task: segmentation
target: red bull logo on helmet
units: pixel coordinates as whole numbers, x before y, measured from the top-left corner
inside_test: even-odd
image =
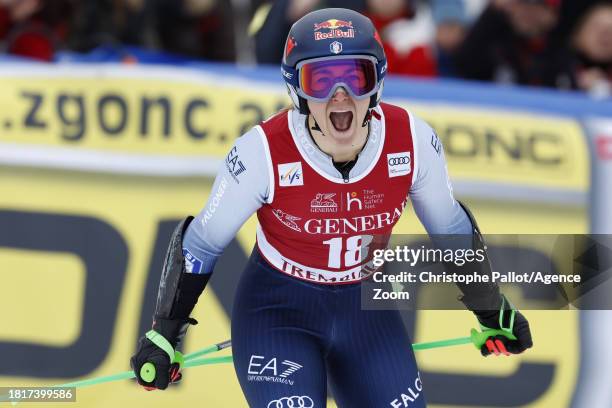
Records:
[[[355,31],[351,21],[340,20],[336,19],[332,19],[319,23],[314,23],[314,36],[316,41],[320,40],[342,38],[354,38]]]

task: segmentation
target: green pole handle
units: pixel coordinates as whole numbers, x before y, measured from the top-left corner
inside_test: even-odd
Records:
[[[147,363],[143,364],[140,370],[140,377],[146,382],[150,383],[154,382],[156,375],[156,368],[154,364],[150,362],[145,362]],[[185,359],[183,355],[178,351],[174,351],[174,358],[170,362],[171,364],[175,363],[179,363],[179,370],[181,370],[185,363]]]
[[[489,337],[493,337],[498,335],[502,335],[511,340],[516,340],[517,338],[510,331],[502,329],[488,329],[481,331],[472,328],[470,332],[470,340],[479,351],[483,345],[484,345]]]
[[[186,365],[185,362],[210,353],[222,350],[231,346],[231,341],[228,340],[185,355],[184,355],[178,351],[174,351],[174,357],[170,363],[179,362],[180,369],[188,367],[192,365]],[[153,382],[156,375],[156,369],[154,363],[148,362],[141,367],[140,376],[145,382]],[[151,331],[147,333],[147,337],[153,342],[168,353],[172,345],[164,343],[165,338],[155,332]],[[227,362],[225,359],[218,362]],[[215,364],[213,363],[200,363],[203,364]]]
[[[453,346],[467,344],[472,344],[479,350],[485,343],[489,337],[493,337],[497,335],[502,335],[512,340],[516,340],[516,337],[510,331],[502,330],[488,329],[481,331],[472,328],[469,337],[463,337],[444,340],[421,343],[414,343],[412,346],[415,351]]]
[[[168,340],[159,333],[154,330],[151,330],[144,335],[153,343],[168,354],[170,362],[170,364],[179,363],[179,370],[184,366],[184,357],[179,351],[175,351],[173,347]],[[156,375],[156,368],[154,364],[150,362],[146,362],[141,368],[139,373],[141,378],[146,382],[150,383],[154,382]]]
[[[156,375],[156,369],[154,364],[150,362],[146,362],[141,368],[140,373],[140,377],[146,382],[152,383],[155,379]]]

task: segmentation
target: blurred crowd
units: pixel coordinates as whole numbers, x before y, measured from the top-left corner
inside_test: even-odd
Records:
[[[63,52],[89,53],[102,47],[120,49],[135,47],[185,58],[244,63],[279,64],[286,36],[292,23],[314,9],[326,7],[347,7],[361,12],[371,18],[380,33],[388,59],[390,73],[430,78],[446,77],[587,91],[595,97],[606,98],[612,96],[612,0],[266,0],[0,0],[0,45],[3,53],[52,62]],[[134,62],[133,56],[125,50],[123,60]]]

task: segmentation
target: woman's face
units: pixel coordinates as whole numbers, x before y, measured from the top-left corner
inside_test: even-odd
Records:
[[[320,102],[308,101],[308,106],[312,114],[324,135],[332,138],[336,143],[345,144],[353,142],[360,134],[359,129],[362,129],[362,123],[368,111],[370,98],[368,97],[363,99],[357,100],[351,97],[343,87],[338,87],[330,99],[326,102]]]
[[[374,15],[383,18],[389,19],[395,17],[399,17],[406,10],[407,6],[407,2],[404,0],[367,0],[366,3],[368,11]]]
[[[556,25],[558,18],[558,14],[555,9],[545,4],[528,2],[521,0],[511,0],[506,6],[512,26],[516,32],[525,37],[530,38],[540,36],[549,32]]]
[[[599,62],[612,62],[612,6],[607,5],[599,7],[587,16],[576,35],[576,46],[581,52],[594,61]]]
[[[354,99],[342,85],[334,90],[332,95],[327,102],[320,102],[308,101],[309,108],[324,135],[331,137],[339,143],[348,142],[355,139],[367,112],[370,98]],[[340,64],[323,64],[310,72],[310,87],[313,92],[317,91],[325,94],[336,82],[343,82],[355,90],[366,88],[368,84],[366,70],[355,69],[355,65],[338,63]]]

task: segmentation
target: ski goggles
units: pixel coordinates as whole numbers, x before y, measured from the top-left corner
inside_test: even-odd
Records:
[[[331,97],[338,87],[343,87],[354,99],[363,99],[369,97],[377,92],[380,86],[379,78],[383,77],[386,70],[386,61],[378,65],[376,58],[369,56],[362,56],[349,55],[345,56],[324,57],[299,62],[293,74],[283,69],[283,74],[287,79],[293,79],[293,84],[297,86],[296,92],[303,98],[319,102],[325,102]],[[286,75],[291,74],[291,78]]]

